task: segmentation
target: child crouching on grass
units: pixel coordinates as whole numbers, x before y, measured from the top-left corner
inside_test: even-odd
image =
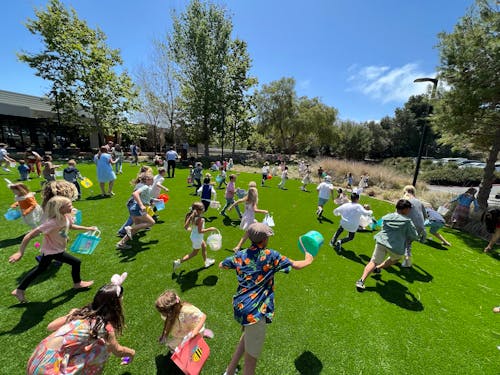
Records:
[[[215,260],[207,257],[206,244],[204,240],[204,233],[218,230],[214,227],[204,228],[205,219],[202,217],[204,210],[203,204],[199,202],[192,203],[191,211],[186,215],[185,220],[184,228],[191,232],[190,238],[192,242],[192,252],[183,256],[182,258],[173,261],[173,271],[180,267],[181,263],[187,261],[197,255],[200,249],[202,250],[202,257],[204,261],[204,267],[206,268],[214,264]]]
[[[237,252],[220,263],[219,268],[224,269],[235,269],[238,283],[237,291],[233,298],[233,305],[234,317],[242,327],[243,332],[224,375],[234,375],[240,358],[244,355],[244,375],[250,375],[255,374],[255,369],[264,343],[267,323],[271,323],[274,315],[274,274],[280,271],[288,273],[292,268],[298,270],[309,266],[313,261],[313,256],[306,252],[304,260],[294,261],[267,247],[269,238],[274,234],[270,227],[262,223],[254,223],[248,227],[246,234],[253,244],[249,248]]]
[[[44,272],[53,260],[56,260],[71,265],[72,269],[73,288],[78,289],[90,287],[94,281],[82,281],[80,277],[80,270],[81,260],[65,252],[68,239],[68,235],[69,229],[92,231],[98,230],[96,226],[88,227],[73,224],[71,216],[73,208],[71,200],[65,197],[59,196],[55,196],[48,201],[45,211],[46,219],[42,224],[25,235],[18,251],[9,257],[9,262],[14,263],[20,260],[23,256],[28,243],[34,238],[40,234],[44,235],[42,242],[41,249],[42,256],[38,265],[27,273],[17,288],[11,294],[17,298],[20,302],[26,302],[25,291],[32,281]]]

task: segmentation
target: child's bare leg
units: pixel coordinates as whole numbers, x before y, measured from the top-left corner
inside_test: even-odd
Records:
[[[244,335],[243,333],[238,344],[234,352],[230,362],[227,368],[226,373],[228,375],[233,375],[235,372],[238,364],[245,351],[244,339]]]
[[[451,242],[450,244],[440,233],[435,233],[434,236],[439,239],[442,243],[442,244],[447,246],[451,246]]]
[[[370,273],[375,269],[376,265],[373,261],[371,261],[365,266],[361,279],[364,282]]]
[[[500,228],[496,228],[495,232],[493,234],[491,239],[488,244],[484,250],[484,252],[488,252],[492,250],[493,248],[493,247],[500,238]]]
[[[180,259],[181,263],[187,261],[197,255],[199,251],[199,249],[193,249],[193,251],[191,253],[187,254]]]
[[[245,233],[238,243],[234,249],[233,247],[233,251],[238,251],[246,240],[248,239],[248,235],[246,233],[245,231]]]
[[[257,358],[252,357],[249,353],[245,352],[244,355],[244,366],[243,375],[254,375],[255,373],[256,366],[257,362]]]
[[[93,285],[94,281],[80,281],[79,283],[75,283],[74,285],[74,289],[78,289],[87,288]]]
[[[207,249],[205,241],[202,241],[201,249],[202,251],[202,257],[205,262],[207,259]]]

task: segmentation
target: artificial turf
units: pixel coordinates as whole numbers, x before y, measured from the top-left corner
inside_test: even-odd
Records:
[[[257,367],[257,374],[269,375],[310,374],[500,374],[500,339],[499,316],[492,313],[492,307],[500,304],[499,256],[482,254],[486,242],[455,230],[443,229],[442,233],[453,245],[447,249],[431,239],[427,244],[414,243],[414,267],[408,270],[395,266],[378,276],[367,278],[365,293],[358,293],[354,286],[374,248],[373,232],[359,232],[352,242],[346,243],[340,256],[327,243],[340,220],[331,213],[335,203],[329,201],[325,207],[325,219],[320,222],[315,215],[317,196],[314,184],[309,185],[310,192],[299,191],[299,181],[287,180],[287,190],[276,189],[280,178],[272,178],[259,191],[259,207],[273,212],[276,225],[269,246],[294,259],[303,257],[297,246],[298,236],[310,230],[317,230],[325,236],[325,243],[311,266],[302,270],[276,276],[276,312],[274,322],[269,326],[264,350]],[[184,215],[196,197],[186,183],[187,169],[177,169],[175,178],[165,180],[170,199],[153,230],[137,235],[131,242],[133,249],[121,251],[115,249],[116,231],[128,215],[125,205],[133,187],[128,182],[137,174],[138,166],[124,165],[124,174],[118,176],[112,198],[100,198],[97,185],[83,191],[83,199],[73,204],[83,212],[83,225],[97,225],[102,232],[102,241],[92,255],[82,255],[82,278],[95,280],[94,286],[88,291],[73,292],[69,266],[50,267],[48,272],[32,284],[25,293],[30,303],[18,304],[10,294],[22,277],[35,263],[36,249],[32,240],[23,259],[15,264],[8,264],[8,256],[15,252],[28,229],[21,220],[7,221],[1,217],[0,254],[1,263],[0,350],[2,358],[0,374],[21,374],[33,349],[48,333],[45,326],[53,319],[90,302],[99,286],[108,282],[112,274],[126,271],[129,275],[125,283],[124,305],[127,327],[118,341],[137,350],[135,360],[127,367],[120,366],[118,357],[110,357],[104,374],[168,374],[164,348],[157,342],[164,324],[154,307],[155,298],[165,289],[172,288],[207,314],[207,326],[215,332],[215,338],[209,341],[211,354],[203,370],[204,374],[223,374],[239,337],[240,328],[233,318],[231,300],[236,288],[235,272],[219,270],[217,264],[228,256],[242,234],[235,211],[228,212],[232,219],[226,219],[211,208],[206,214],[208,225],[219,228],[224,238],[221,251],[208,253],[218,262],[205,270],[200,255],[182,265],[176,274],[172,274],[172,261],[191,251],[189,235],[183,228]],[[362,196],[361,203],[369,203],[378,218],[394,209],[392,204]],[[10,190],[0,185],[0,200],[4,212],[14,200]],[[246,188],[250,180],[260,181],[260,174],[240,173],[236,186]],[[96,181],[94,164],[79,164],[82,174]],[[34,190],[40,190],[39,178],[26,183]],[[0,177],[16,179],[16,173],[0,172]],[[218,190],[218,200],[224,203],[223,190]]]

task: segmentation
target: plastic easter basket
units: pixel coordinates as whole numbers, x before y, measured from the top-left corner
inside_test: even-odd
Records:
[[[12,221],[18,219],[22,216],[21,212],[19,209],[9,208],[7,212],[4,215],[5,219],[9,221]]]
[[[92,254],[97,246],[101,240],[101,232],[98,230],[91,232],[91,231],[84,233],[80,233],[75,240],[70,248],[71,252],[79,254],[84,254],[88,255]]]
[[[93,186],[93,184],[91,180],[89,178],[85,177],[84,177],[81,182],[81,185],[85,188],[89,188]]]
[[[220,250],[222,246],[222,236],[219,231],[218,229],[217,232],[210,235],[208,237],[206,241],[207,244],[211,250],[216,251]]]

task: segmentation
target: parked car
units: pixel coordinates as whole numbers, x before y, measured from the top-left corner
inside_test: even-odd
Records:
[[[458,168],[462,169],[467,168],[479,168],[484,169],[484,168],[486,165],[486,163],[482,162],[472,162],[472,161],[470,162],[461,164]]]

